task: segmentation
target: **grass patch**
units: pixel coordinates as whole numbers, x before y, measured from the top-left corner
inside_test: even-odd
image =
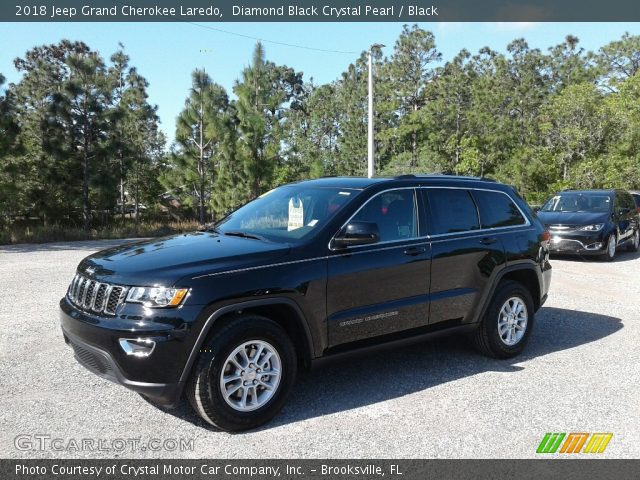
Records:
[[[137,226],[134,220],[126,220],[124,221],[115,221],[111,224],[97,227],[86,231],[81,228],[60,225],[40,226],[8,226],[0,229],[0,244],[39,243],[66,241],[71,241],[149,237],[156,237],[198,230],[199,222],[190,220],[167,222],[141,220]]]

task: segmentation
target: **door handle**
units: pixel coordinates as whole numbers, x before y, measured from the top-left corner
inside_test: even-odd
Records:
[[[497,242],[497,238],[495,237],[485,237],[480,240],[480,243],[484,245],[489,245],[493,244]]]
[[[411,247],[403,251],[405,255],[413,256],[417,256],[422,254],[426,252],[426,248],[422,247]]]

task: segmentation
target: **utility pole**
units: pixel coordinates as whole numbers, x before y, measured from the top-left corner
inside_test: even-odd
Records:
[[[374,175],[374,121],[373,98],[374,94],[373,81],[373,50],[376,48],[382,48],[386,45],[378,44],[374,44],[370,46],[368,54],[368,178],[372,178]]]

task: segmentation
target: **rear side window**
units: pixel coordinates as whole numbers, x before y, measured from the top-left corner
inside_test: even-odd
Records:
[[[635,201],[636,208],[640,209],[640,194],[636,194],[632,195]]]
[[[436,189],[428,189],[428,196],[430,207],[431,217],[431,230],[433,234],[441,234],[470,231],[479,229],[479,223],[476,206],[468,190],[459,189]]]
[[[527,222],[515,204],[509,196],[503,193],[477,190],[472,193],[477,202],[480,214],[480,220],[482,228],[495,228],[522,225]]]

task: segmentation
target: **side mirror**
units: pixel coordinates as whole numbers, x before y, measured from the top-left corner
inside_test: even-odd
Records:
[[[331,245],[336,248],[345,248],[351,246],[356,246],[372,244],[378,242],[380,238],[379,230],[377,224],[372,222],[352,222],[342,229],[334,238]]]
[[[541,207],[542,206],[536,205],[532,207],[533,212],[538,213],[540,211]]]

